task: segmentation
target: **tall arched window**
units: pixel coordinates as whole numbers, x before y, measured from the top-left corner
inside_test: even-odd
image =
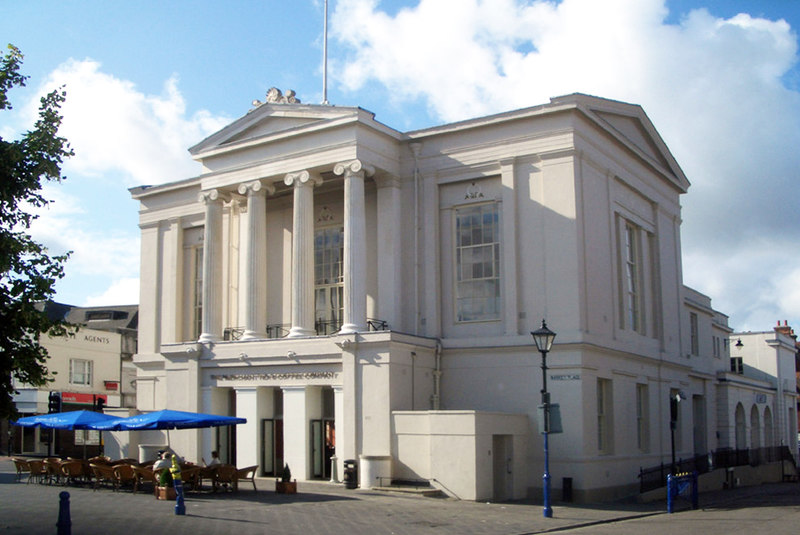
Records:
[[[741,403],[736,405],[735,414],[735,449],[739,450],[747,448],[746,439],[746,427],[745,412]]]
[[[756,405],[753,405],[751,409],[750,420],[750,443],[752,449],[757,449],[761,447],[761,434],[760,417],[758,409]]]
[[[767,405],[764,409],[764,447],[770,447],[775,444],[774,437],[774,432],[773,427],[772,416],[770,408]]]

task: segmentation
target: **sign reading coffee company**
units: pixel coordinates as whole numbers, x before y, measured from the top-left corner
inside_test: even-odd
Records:
[[[315,372],[297,372],[275,373],[253,373],[231,374],[225,374],[211,375],[211,379],[222,381],[249,381],[302,380],[333,379],[339,374],[331,371],[319,371]]]

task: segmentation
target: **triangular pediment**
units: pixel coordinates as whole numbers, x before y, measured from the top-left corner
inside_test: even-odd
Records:
[[[359,112],[359,108],[296,104],[262,104],[253,109],[246,115],[233,122],[189,149],[190,153],[196,158],[201,158],[206,154],[263,140],[266,142],[271,138],[298,133],[317,127],[324,128],[342,120],[355,119]]]
[[[686,192],[690,184],[678,163],[641,106],[578,93],[551,99],[551,104],[559,106],[575,106],[599,127],[625,146],[675,186],[682,192]]]
[[[629,142],[635,146],[644,153],[655,160],[667,170],[671,167],[648,132],[639,118],[602,111],[597,111],[597,116],[606,122]]]
[[[320,120],[319,118],[303,117],[274,117],[256,123],[226,140],[225,143],[234,143],[238,141],[251,139],[267,135],[294,129],[300,126],[306,125]]]

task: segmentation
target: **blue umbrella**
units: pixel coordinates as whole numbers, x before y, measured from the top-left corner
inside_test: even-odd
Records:
[[[246,423],[246,419],[235,417],[210,414],[179,411],[166,409],[125,418],[119,418],[113,421],[102,422],[92,425],[92,429],[111,431],[136,430],[167,430],[167,441],[169,445],[169,429],[185,429],[213,427]]]
[[[98,412],[83,410],[63,412],[24,417],[17,420],[14,425],[25,427],[38,427],[48,429],[56,429],[77,430],[94,429],[95,424],[117,420],[118,417]]]
[[[179,411],[167,409],[125,418],[118,418],[112,421],[98,422],[90,427],[94,429],[111,431],[128,430],[158,430],[202,428],[246,423],[246,419],[237,417]]]

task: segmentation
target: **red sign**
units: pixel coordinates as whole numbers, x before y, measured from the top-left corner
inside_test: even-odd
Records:
[[[114,391],[118,390],[119,383],[116,381],[104,381],[104,386],[106,390],[110,390]]]
[[[80,393],[62,392],[62,403],[89,405],[93,405],[96,399],[103,399],[103,401],[107,403],[107,396],[103,394]]]

